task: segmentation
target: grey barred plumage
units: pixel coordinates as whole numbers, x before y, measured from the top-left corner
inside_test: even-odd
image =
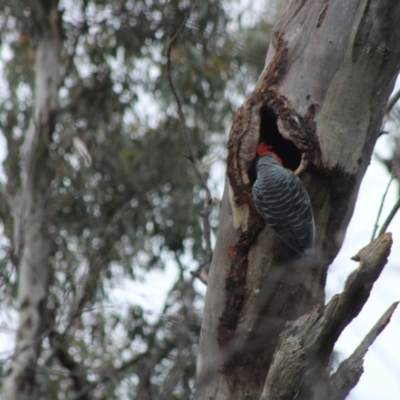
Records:
[[[299,178],[290,170],[285,168],[279,164],[275,156],[270,152],[259,157],[256,164],[257,178],[253,186],[253,194],[254,202],[257,212],[263,217],[265,221],[280,237],[288,246],[300,253],[309,253],[314,244],[315,230],[312,208],[308,194]]]

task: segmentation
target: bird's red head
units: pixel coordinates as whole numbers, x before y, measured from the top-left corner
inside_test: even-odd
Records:
[[[258,145],[257,152],[258,156],[261,156],[267,154],[272,154],[281,165],[283,164],[282,161],[282,159],[272,150],[272,146],[269,145],[263,142],[262,142]]]

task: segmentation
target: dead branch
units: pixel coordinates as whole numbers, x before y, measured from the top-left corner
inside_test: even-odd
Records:
[[[382,331],[384,330],[389,323],[392,316],[397,307],[398,302],[394,302],[378,321],[350,357],[341,362],[337,370],[330,378],[330,400],[345,400],[350,392],[357,384],[363,372],[363,359],[369,348]]]
[[[391,233],[385,233],[359,251],[353,259],[360,262],[359,268],[350,275],[343,292],[333,297],[323,311],[317,307],[311,312],[288,324],[282,334],[265,383],[261,399],[266,400],[289,398],[296,398],[296,400],[322,399],[329,398],[327,382],[329,375],[329,361],[335,342],[348,324],[358,315],[368,298],[374,282],[377,280],[387,261],[392,243]],[[373,342],[371,334],[362,342],[360,349],[364,349]],[[363,356],[360,351],[354,358]],[[377,329],[375,338],[381,330]]]

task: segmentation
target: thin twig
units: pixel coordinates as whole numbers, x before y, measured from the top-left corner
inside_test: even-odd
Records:
[[[386,110],[386,114],[388,114],[390,113],[392,109],[400,98],[400,89],[389,99]]]
[[[400,197],[395,204],[392,209],[382,226],[379,232],[379,236],[386,232],[386,231],[392,220],[395,216],[400,207]]]
[[[167,71],[169,84],[177,105],[177,110],[180,122],[182,127],[182,131],[188,154],[187,158],[189,159],[198,178],[202,187],[205,191],[205,199],[202,213],[203,225],[203,235],[205,242],[205,246],[207,257],[207,262],[205,268],[208,270],[212,257],[211,234],[211,229],[209,219],[212,200],[211,192],[207,185],[206,181],[201,172],[196,159],[194,155],[190,140],[185,117],[183,111],[181,102],[173,82],[171,70],[171,50],[173,44],[184,27],[197,3],[197,0],[193,4],[187,15],[182,23],[170,40],[167,49]]]
[[[373,232],[371,237],[371,241],[374,240],[375,236],[376,233],[378,229],[378,225],[379,221],[382,211],[383,207],[388,191],[393,180],[393,176],[391,176],[385,191],[382,197],[382,198],[377,216],[374,227]]]

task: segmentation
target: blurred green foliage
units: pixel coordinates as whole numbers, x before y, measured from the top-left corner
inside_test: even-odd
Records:
[[[170,39],[177,31],[193,5],[193,1],[121,0],[104,1],[98,0],[60,1],[63,36],[59,94],[60,104],[55,131],[52,138],[49,164],[55,171],[54,183],[48,188],[47,203],[55,215],[48,233],[52,239],[52,274],[48,303],[53,335],[42,343],[43,349],[37,372],[36,398],[69,399],[75,398],[108,399],[190,399],[193,395],[196,345],[199,341],[201,297],[188,270],[200,267],[205,261],[201,221],[204,194],[188,160],[175,101],[169,86],[166,65],[166,50]],[[234,111],[251,89],[262,69],[272,25],[256,15],[243,26],[241,11],[230,11],[233,1],[211,0],[196,5],[173,45],[171,53],[172,77],[186,117],[192,149],[207,180],[210,166],[207,159],[218,153],[227,136]],[[0,128],[7,144],[0,207],[0,217],[4,228],[3,249],[0,277],[3,293],[0,306],[8,311],[16,307],[17,260],[13,259],[13,199],[20,189],[20,147],[29,122],[34,90],[34,33],[36,28],[30,17],[32,2],[0,3],[1,55],[5,72],[0,93]],[[161,316],[149,318],[142,307],[110,304],[109,293],[126,279],[144,278],[151,268],[165,269],[167,262],[179,271],[176,282],[166,278],[173,285]],[[79,365],[78,374],[86,385],[81,392],[71,383],[72,373],[59,353],[55,352],[57,335],[62,338],[57,343]],[[73,137],[84,141],[92,159],[90,167],[74,148]],[[213,228],[217,226],[218,212],[214,209],[211,215]]]

